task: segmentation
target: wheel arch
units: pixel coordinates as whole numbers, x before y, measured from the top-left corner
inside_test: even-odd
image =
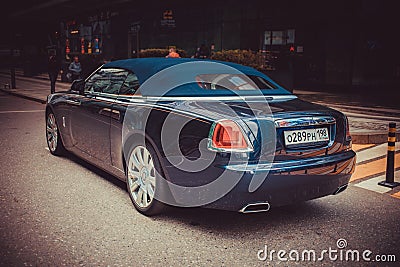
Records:
[[[46,105],[45,114],[46,119],[48,117],[46,116],[50,113],[48,112],[53,112],[54,115],[54,110],[53,109],[50,105]]]
[[[127,161],[127,157],[129,153],[131,147],[136,144],[143,144],[150,145],[153,149],[155,152],[160,164],[162,173],[165,177],[164,178],[168,180],[170,180],[163,160],[161,159],[163,158],[158,148],[153,139],[146,135],[142,132],[133,132],[135,133],[131,133],[124,143],[122,145],[122,152],[121,150],[122,155],[124,171],[126,175]]]

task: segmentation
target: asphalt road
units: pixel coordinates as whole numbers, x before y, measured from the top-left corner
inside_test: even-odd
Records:
[[[141,266],[145,265],[160,266],[264,266],[268,265],[289,266],[319,265],[332,266],[365,266],[367,262],[330,261],[326,253],[322,262],[279,262],[275,253],[274,261],[258,259],[257,253],[267,245],[268,250],[298,250],[314,250],[319,254],[322,250],[331,248],[340,251],[336,243],[341,237],[347,241],[347,247],[341,250],[370,250],[373,254],[396,254],[397,264],[371,262],[370,266],[398,265],[400,260],[399,199],[352,186],[341,194],[291,206],[274,209],[267,213],[250,215],[202,209],[172,209],[167,214],[153,218],[144,217],[135,211],[126,192],[124,183],[74,157],[65,158],[52,156],[46,148],[44,129],[44,105],[0,93],[0,140],[1,154],[0,199],[0,265],[5,266]]]

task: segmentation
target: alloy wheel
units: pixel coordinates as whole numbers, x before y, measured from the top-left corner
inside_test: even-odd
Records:
[[[154,165],[153,157],[147,148],[143,146],[136,146],[130,155],[128,163],[128,173],[127,177],[128,183],[128,190],[131,195],[134,202],[138,207],[142,209],[146,209],[150,207],[153,202],[156,185],[156,171]]]
[[[47,118],[46,129],[46,133],[48,146],[51,151],[51,152],[55,152],[57,148],[58,136],[58,130],[54,114],[50,113]]]

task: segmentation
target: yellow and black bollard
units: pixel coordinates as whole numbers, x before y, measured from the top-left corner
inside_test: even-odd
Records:
[[[400,183],[394,181],[394,171],[395,153],[396,131],[396,123],[389,123],[388,144],[387,158],[386,173],[386,180],[378,183],[380,185],[388,187],[393,188],[400,185]]]

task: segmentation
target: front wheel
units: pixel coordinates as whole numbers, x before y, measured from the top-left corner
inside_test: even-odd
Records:
[[[64,154],[65,153],[65,149],[62,142],[59,132],[55,116],[52,112],[49,112],[46,117],[46,138],[48,147],[50,152],[54,155],[55,155],[59,156]]]
[[[156,186],[160,186],[157,180],[161,170],[159,161],[154,150],[150,147],[139,145],[132,148],[129,154],[127,165],[127,188],[131,199],[136,209],[141,213],[147,216],[155,215],[161,213],[165,208],[165,204],[155,199],[156,192],[161,189]]]

